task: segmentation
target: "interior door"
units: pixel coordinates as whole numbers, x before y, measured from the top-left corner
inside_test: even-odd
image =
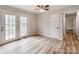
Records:
[[[59,14],[53,14],[51,17],[51,37],[59,39]]]

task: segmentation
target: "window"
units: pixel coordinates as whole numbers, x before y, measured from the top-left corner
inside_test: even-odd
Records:
[[[20,36],[24,36],[27,35],[27,17],[25,17],[21,16],[20,19]]]
[[[16,23],[15,16],[11,15],[5,15],[5,40],[7,40],[11,39],[16,38]]]

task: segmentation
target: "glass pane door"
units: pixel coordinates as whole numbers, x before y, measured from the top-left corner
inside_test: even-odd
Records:
[[[9,40],[15,38],[16,38],[16,23],[15,16],[13,15],[5,15],[5,40]]]
[[[20,20],[20,37],[27,35],[27,18],[26,17],[22,17],[21,15]]]

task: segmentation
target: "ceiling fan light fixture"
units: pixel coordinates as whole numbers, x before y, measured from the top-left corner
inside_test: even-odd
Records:
[[[45,12],[45,10],[44,9],[40,9],[40,12]]]

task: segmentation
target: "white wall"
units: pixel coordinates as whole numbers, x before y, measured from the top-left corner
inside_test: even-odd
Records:
[[[37,22],[37,18],[35,14],[31,14],[30,16],[29,14],[28,26],[28,33],[29,35],[33,35],[37,33],[37,24],[36,26]]]
[[[38,17],[38,33],[42,35],[55,38],[60,39],[62,39],[62,14],[61,13],[53,14],[48,13],[46,14],[40,14]],[[53,16],[54,14],[54,18],[52,18]],[[56,28],[59,27],[59,29]],[[57,22],[57,20],[58,20],[58,21]]]
[[[38,33],[42,35],[49,36],[50,36],[50,22],[51,24],[50,20],[51,16],[48,15],[50,14],[42,14],[38,16]]]

